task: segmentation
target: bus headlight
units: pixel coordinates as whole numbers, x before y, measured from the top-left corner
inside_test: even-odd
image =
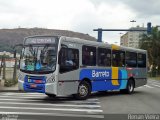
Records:
[[[47,83],[51,83],[55,81],[55,77],[53,76],[51,76],[48,80],[47,78]]]

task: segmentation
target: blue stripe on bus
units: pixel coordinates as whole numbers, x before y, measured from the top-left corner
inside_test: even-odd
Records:
[[[128,79],[127,71],[125,70],[120,70],[120,71],[122,75],[121,80],[122,78],[120,88],[118,89],[125,89],[127,85],[127,77]]]
[[[91,80],[92,82],[91,81],[92,87],[92,92],[94,91],[98,91],[113,90],[125,89],[126,88],[127,80],[126,81],[127,77],[127,71],[125,70],[119,70],[118,73],[118,81],[119,85],[113,85],[111,80],[112,78],[112,70],[110,69],[82,69],[80,72],[80,80],[84,80],[82,79],[87,78]]]
[[[109,69],[82,69],[80,72],[80,80],[84,80],[82,79],[87,78],[91,80],[95,80],[97,81],[93,81],[92,84],[92,91],[102,91],[107,89],[109,87],[107,87],[108,85],[111,86],[107,83],[109,82],[104,80],[111,79],[111,70]]]

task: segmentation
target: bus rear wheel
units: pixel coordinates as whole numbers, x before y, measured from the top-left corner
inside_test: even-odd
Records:
[[[131,79],[129,79],[127,85],[126,89],[123,89],[119,91],[123,93],[132,94],[134,91],[134,86],[135,88],[134,81]]]
[[[83,81],[79,84],[78,89],[78,91],[76,95],[74,95],[75,98],[79,100],[84,100],[88,98],[91,93],[91,87],[89,83],[85,81]]]

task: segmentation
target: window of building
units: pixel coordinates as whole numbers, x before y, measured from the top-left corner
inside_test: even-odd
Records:
[[[126,52],[126,67],[137,67],[137,53],[131,52]]]
[[[102,48],[98,48],[98,65],[101,66],[111,66],[111,50],[110,49]]]
[[[138,67],[146,67],[146,54],[144,54],[138,53]]]
[[[62,48],[60,52],[59,58],[60,68],[60,73],[62,73],[78,69],[79,67],[79,53],[78,49],[64,48]]]
[[[123,51],[116,50],[112,50],[112,66],[117,67],[125,67],[125,52]]]
[[[96,64],[96,47],[88,46],[83,46],[82,49],[82,64],[88,66],[95,66]]]

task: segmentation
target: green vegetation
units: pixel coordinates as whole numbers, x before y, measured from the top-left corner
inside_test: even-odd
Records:
[[[143,49],[147,50],[148,54],[148,65],[150,66],[148,66],[150,70],[151,73],[152,71],[152,76],[155,76],[160,74],[160,51],[159,53],[160,49],[160,30],[159,32],[158,27],[153,27],[152,30],[151,34],[147,35],[149,34],[143,34],[141,39],[140,42],[140,48]]]
[[[5,79],[4,86],[6,87],[10,87],[18,83],[18,79],[17,78],[15,82],[13,79],[7,79],[6,81]]]

